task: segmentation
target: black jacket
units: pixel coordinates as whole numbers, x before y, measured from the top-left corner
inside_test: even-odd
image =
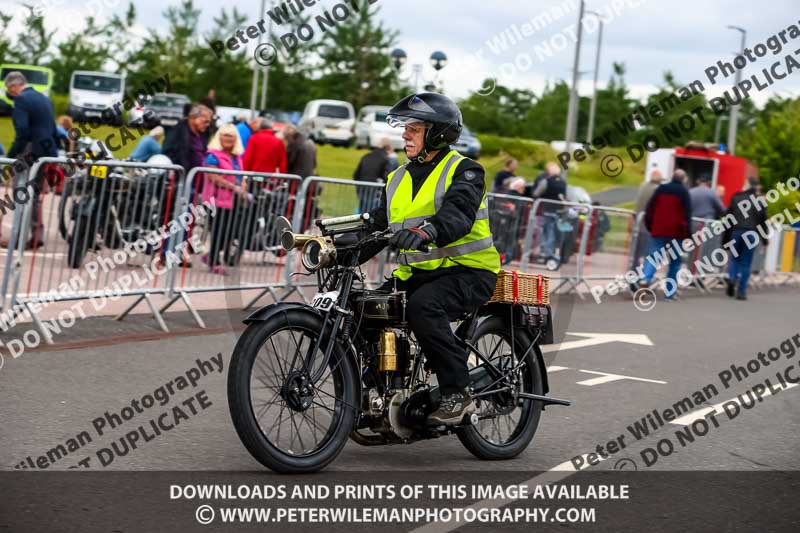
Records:
[[[353,180],[368,182],[386,181],[386,178],[389,172],[389,157],[385,150],[380,148],[376,148],[362,157],[358,164],[353,176]]]
[[[732,230],[754,231],[761,227],[764,234],[768,234],[767,221],[767,209],[756,199],[752,190],[748,191],[741,191],[733,195],[725,214],[724,218],[728,218],[728,215],[732,215],[736,222],[727,230],[723,236],[723,241],[730,241]],[[746,201],[751,203],[749,211],[745,213],[739,206],[740,203]],[[761,240],[766,244],[766,240],[761,236]]]
[[[291,174],[295,174],[303,178],[313,175],[315,173],[317,164],[316,155],[316,148],[313,142],[309,140],[301,134],[295,141],[287,144],[287,173]]]
[[[437,232],[436,246],[442,247],[458,240],[467,235],[472,228],[485,191],[484,167],[469,159],[463,159],[456,167],[452,181],[444,196],[440,209],[428,220],[435,228]],[[450,152],[445,148],[434,159],[427,163],[409,162],[406,167],[412,178],[412,197],[416,195],[434,168]],[[386,209],[386,193],[384,187],[380,206],[370,213],[372,223],[369,231],[385,230],[388,226],[388,217]],[[362,262],[380,252],[383,247],[377,247],[371,250],[364,250],[361,255]]]
[[[14,104],[12,119],[15,131],[15,139],[8,152],[8,158],[15,158],[28,152],[36,159],[40,157],[57,156],[58,141],[52,102],[46,97],[29,86],[13,99]]]
[[[164,141],[162,149],[163,154],[170,158],[172,163],[182,166],[188,172],[192,168],[190,151],[191,149],[189,136],[190,130],[188,124],[187,119],[183,119],[179,124],[172,128],[167,134]],[[209,132],[207,129],[201,136],[204,146],[208,145]]]

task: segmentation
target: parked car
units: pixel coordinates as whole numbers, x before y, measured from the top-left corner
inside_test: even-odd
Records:
[[[289,113],[284,111],[279,110],[267,109],[259,112],[259,116],[269,118],[273,123],[273,130],[277,133],[281,133],[284,127],[289,124],[293,124]]]
[[[2,64],[0,67],[0,115],[6,114],[10,114],[13,107],[13,102],[6,94],[6,88],[3,81],[8,73],[15,71],[19,71],[26,77],[28,84],[37,91],[48,97],[53,83],[53,71],[49,68],[31,65],[17,64]]]
[[[111,73],[88,71],[74,71],[71,77],[69,93],[69,101],[67,114],[75,120],[82,121],[93,118],[98,119],[102,122],[111,122],[115,127],[123,124],[122,105],[117,106],[116,111],[114,106],[122,101],[124,97],[125,79],[124,75]]]
[[[188,96],[182,94],[168,93],[155,93],[152,97],[148,98],[142,107],[138,105],[131,109],[129,113],[128,123],[131,125],[141,125],[148,129],[152,128],[158,125],[168,128],[175,126],[183,117],[183,109],[186,104],[191,102]]]
[[[591,204],[592,200],[590,195],[585,188],[571,185],[567,185],[567,189],[566,200],[569,202]]]
[[[399,128],[393,128],[386,123],[386,117],[390,108],[389,106],[373,106],[364,106],[359,112],[355,125],[356,147],[372,148],[377,147],[383,137],[389,137],[395,150],[401,150],[405,146],[402,137],[403,130]]]
[[[312,100],[307,103],[298,127],[301,132],[305,134],[316,143],[321,144],[329,143],[344,146],[350,146],[353,142],[355,137],[353,132],[355,120],[355,112],[351,103],[338,100]]]
[[[250,109],[245,108],[222,106],[216,106],[216,126],[218,128],[225,124],[236,122],[238,117],[243,115],[249,118],[250,116]]]
[[[459,138],[452,146],[452,148],[463,155],[477,160],[480,156],[481,144],[477,138],[465,125]]]

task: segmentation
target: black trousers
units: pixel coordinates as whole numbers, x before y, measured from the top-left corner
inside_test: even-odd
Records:
[[[208,263],[210,267],[214,267],[218,265],[220,261],[219,259],[220,251],[224,251],[224,260],[227,262],[230,258],[229,242],[236,236],[235,230],[237,225],[234,220],[235,209],[230,209],[218,208],[217,213],[212,222],[211,238],[210,243],[210,250],[208,258]]]
[[[405,282],[397,280],[397,289],[408,291],[407,315],[411,329],[435,372],[442,394],[458,392],[469,385],[466,346],[459,344],[449,324],[466,313],[473,311],[488,301],[494,291],[497,276],[492,272],[485,270],[457,267],[453,267],[430,272],[415,274]],[[390,288],[394,281],[390,281],[383,287]]]

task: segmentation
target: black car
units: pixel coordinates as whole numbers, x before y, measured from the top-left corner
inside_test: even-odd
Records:
[[[183,117],[183,110],[185,105],[192,102],[188,96],[182,94],[168,93],[155,93],[147,102],[143,107],[131,110],[129,121],[130,125],[136,125],[140,124],[147,129],[160,125],[165,128],[169,128],[175,126]]]

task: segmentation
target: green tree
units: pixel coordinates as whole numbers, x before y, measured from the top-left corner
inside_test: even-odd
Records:
[[[776,103],[772,107],[780,107],[780,110],[768,112],[756,122],[753,134],[746,143],[742,143],[738,154],[751,160],[759,169],[759,174],[766,186],[772,187],[792,176],[797,176],[800,171],[800,99],[796,99],[786,102]]]
[[[55,57],[48,65],[54,72],[53,92],[65,95],[68,91],[72,72],[76,70],[89,70],[100,71],[109,57],[109,49],[104,43],[106,39],[100,40],[93,37],[101,33],[101,29],[97,27],[93,17],[88,17],[82,30],[72,33],[62,42],[57,45]]]
[[[55,32],[48,32],[44,26],[44,20],[36,6],[28,4],[23,4],[28,11],[22,25],[25,30],[18,36],[17,41],[14,47],[16,60],[22,63],[34,65],[39,65],[47,63],[47,59],[51,45],[52,39]]]
[[[524,130],[527,134],[526,137],[543,141],[562,140],[564,136],[570,90],[567,84],[562,80],[558,80],[552,88],[548,82],[542,94],[527,111],[524,120]]]
[[[364,2],[337,4],[349,9],[350,16],[332,27],[325,26],[325,33],[320,49],[322,77],[317,85],[317,96],[322,97],[343,99],[351,102],[357,109],[369,104],[392,103],[398,96],[393,87],[395,75],[388,52],[395,43],[399,32],[385,28],[377,18],[380,7],[370,7]],[[356,12],[354,5],[360,6]],[[322,16],[328,13],[327,9]]]

